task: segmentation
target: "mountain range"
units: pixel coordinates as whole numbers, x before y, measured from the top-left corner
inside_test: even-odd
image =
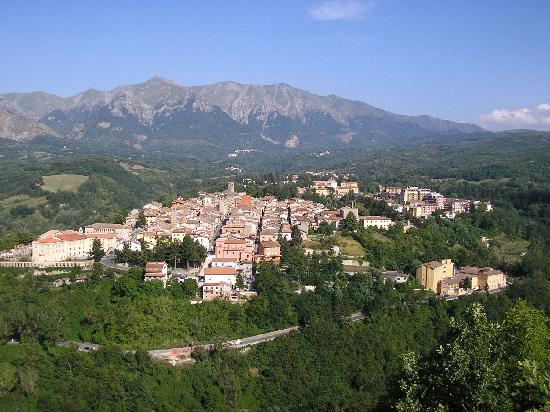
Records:
[[[102,148],[124,148],[137,151],[154,150],[169,150],[173,152],[212,150],[230,152],[237,149],[288,150],[352,147],[364,148],[386,142],[407,141],[424,138],[483,132],[482,128],[474,124],[458,123],[427,116],[408,116],[395,114],[372,106],[364,102],[350,100],[333,95],[321,96],[283,84],[260,85],[223,82],[202,86],[184,87],[170,80],[158,76],[139,84],[119,87],[109,91],[90,89],[71,97],[64,98],[43,92],[0,94],[0,139],[10,139],[20,142],[30,142],[39,139],[62,143],[87,144]]]

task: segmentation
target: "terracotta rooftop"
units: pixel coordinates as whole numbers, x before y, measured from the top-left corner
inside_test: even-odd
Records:
[[[147,262],[145,265],[145,271],[147,276],[152,275],[156,273],[161,273],[165,265],[166,265],[165,262]]]
[[[125,229],[129,228],[125,225],[121,224],[101,223],[95,223],[93,224],[84,226],[87,228],[106,228],[121,229]]]
[[[88,236],[83,234],[76,231],[69,230],[61,231],[54,230],[50,230],[39,237],[35,242],[42,243],[60,243],[64,242],[73,241],[84,240],[88,238]]]
[[[233,268],[215,267],[211,267],[209,268],[205,268],[204,270],[204,274],[207,275],[236,275],[236,270]]]

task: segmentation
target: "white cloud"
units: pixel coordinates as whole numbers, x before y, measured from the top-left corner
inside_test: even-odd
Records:
[[[366,12],[372,8],[373,4],[372,2],[368,2],[357,0],[327,0],[329,1],[324,1],[314,6],[309,9],[309,14],[312,19],[321,21],[342,20],[353,20],[362,18]]]
[[[517,110],[497,109],[488,114],[481,116],[483,120],[491,122],[509,124],[533,124],[537,122],[531,110],[527,108],[523,108]]]
[[[489,113],[481,116],[480,119],[484,126],[496,129],[501,129],[506,127],[523,128],[540,128],[547,129],[550,124],[550,104],[546,103],[542,103],[535,108],[521,108],[513,110],[505,109],[496,109]]]

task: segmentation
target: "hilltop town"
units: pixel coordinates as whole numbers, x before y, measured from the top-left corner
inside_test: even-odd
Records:
[[[361,215],[353,200],[350,205],[331,210],[321,203],[302,198],[278,199],[274,196],[253,197],[246,193],[235,191],[235,183],[230,182],[226,191],[214,193],[202,193],[190,199],[175,198],[168,207],[158,202],[147,203],[140,209],[131,210],[123,224],[97,223],[83,226],[78,230],[50,230],[40,236],[29,246],[21,245],[2,254],[1,266],[68,269],[76,266],[89,270],[94,264],[91,254],[95,241],[106,256],[100,261],[103,265],[121,270],[136,264],[144,266],[144,281],[160,281],[165,289],[170,282],[195,281],[204,300],[220,298],[236,302],[248,299],[254,295],[253,265],[264,263],[279,265],[281,261],[281,242],[304,242],[323,225],[332,231],[344,229],[349,218],[356,221],[359,228],[387,231],[398,223],[404,232],[415,227],[408,219],[425,218],[435,213],[450,219],[461,213],[468,213],[478,208],[490,213],[492,203],[449,198],[431,190],[415,187],[380,187],[380,192],[371,197],[394,209],[400,217],[398,221],[386,216]],[[423,264],[417,271],[416,280],[427,289],[441,296],[454,296],[470,293],[476,290],[498,290],[506,287],[506,278],[503,272],[487,268],[464,268],[456,271],[450,259]],[[340,199],[348,195],[354,196],[360,193],[357,181],[314,180],[308,188],[300,187],[297,192],[301,195],[311,190],[318,196]],[[185,265],[179,264],[177,256],[156,261],[143,261],[142,250],[156,250],[168,244],[180,247],[186,241],[194,249],[195,258],[186,258]],[[386,280],[401,284],[409,279],[409,275],[398,271],[382,271]],[[354,269],[347,270],[350,275],[369,266],[369,262],[361,262],[342,256]],[[335,246],[325,252],[340,255],[340,248]],[[305,254],[321,252],[304,247]],[[289,176],[289,181],[296,182],[299,176]]]

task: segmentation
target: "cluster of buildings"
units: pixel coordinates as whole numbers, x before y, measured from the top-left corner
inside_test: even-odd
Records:
[[[297,225],[302,238],[306,238],[310,228],[319,224],[323,215],[327,210],[325,206],[311,201],[300,199],[279,200],[272,196],[254,198],[247,194],[235,192],[233,183],[229,183],[226,191],[217,193],[202,193],[191,199],[175,199],[168,208],[156,202],[145,205],[142,210],[132,210],[125,221],[128,227],[135,226],[142,213],[145,220],[145,227],[134,235],[152,249],[161,238],[181,240],[187,235],[210,251],[207,258],[199,272],[193,275],[201,288],[204,299],[224,298],[232,300],[238,299],[245,292],[236,287],[239,274],[245,281],[251,277],[252,263],[266,262],[280,264],[281,254],[280,237],[290,241],[292,237],[292,226]],[[159,270],[159,262],[153,262],[150,267],[153,275],[145,276],[147,280],[162,280],[165,285],[167,278]]]
[[[441,211],[445,217],[452,218],[461,213],[469,213],[476,208],[483,206],[487,212],[492,211],[492,206],[490,202],[454,198],[446,197],[439,193],[428,189],[416,187],[387,187],[381,186],[376,199],[385,201],[389,205],[393,207],[400,212],[410,212],[413,216],[418,218],[429,216],[437,211]]]
[[[440,296],[456,296],[470,293],[477,290],[492,291],[499,290],[506,287],[506,275],[501,271],[486,267],[481,268],[468,266],[458,269],[450,259],[444,259],[440,261],[434,261],[422,264],[417,270],[416,277],[417,281],[422,284],[425,288],[432,291]]]
[[[338,183],[338,181],[334,179],[330,179],[328,180],[322,180],[314,181],[310,188],[315,191],[316,194],[324,196],[329,196],[333,195],[338,196],[343,196],[347,194],[351,191],[355,194],[359,193],[358,182],[348,181]]]
[[[318,224],[324,222],[331,224],[335,229],[342,228],[345,219],[350,213],[354,215],[361,227],[366,228],[372,227],[378,229],[386,230],[393,226],[396,222],[385,216],[359,216],[359,209],[354,207],[343,207],[335,211],[329,210],[321,211],[316,217],[316,223]]]

